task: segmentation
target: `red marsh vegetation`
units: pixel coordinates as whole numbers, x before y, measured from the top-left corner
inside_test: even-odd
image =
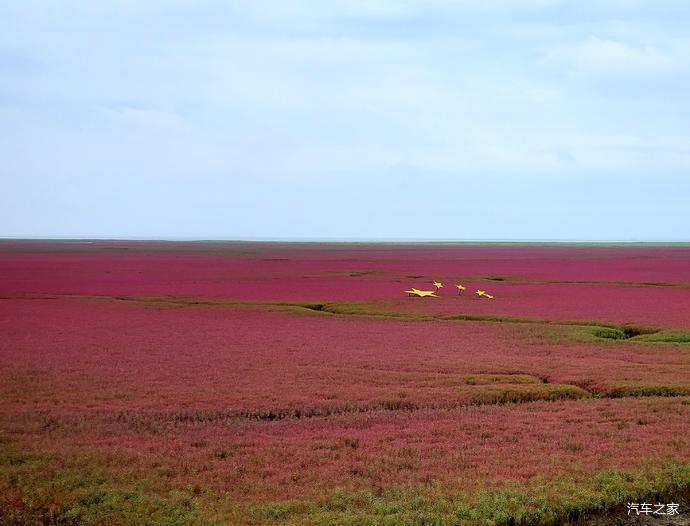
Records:
[[[686,498],[690,485],[690,249],[685,247],[393,245],[117,242],[6,242],[0,246],[0,524],[44,523],[79,524],[511,524],[561,521],[616,509],[628,498]],[[430,288],[432,279],[444,282],[438,298],[409,298],[402,291],[409,287]],[[472,295],[476,288],[492,292],[494,301]],[[459,296],[456,281],[468,287]]]

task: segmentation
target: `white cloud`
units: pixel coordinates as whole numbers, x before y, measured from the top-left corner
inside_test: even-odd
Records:
[[[647,44],[636,46],[617,41],[590,36],[586,39],[575,44],[556,47],[547,51],[544,58],[545,62],[563,66],[578,73],[592,73],[600,75],[644,75],[664,73],[673,70],[673,60],[656,47]]]

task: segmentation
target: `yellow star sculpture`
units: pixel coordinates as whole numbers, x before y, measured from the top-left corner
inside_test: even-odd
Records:
[[[494,299],[494,296],[487,293],[486,291],[482,290],[477,290],[475,293],[480,297],[485,297],[489,299]]]
[[[433,285],[435,286],[437,290],[443,287],[442,283],[437,281],[433,281]]]
[[[427,291],[421,290],[414,288],[408,290],[403,291],[409,294],[407,295],[409,296],[426,297],[438,297],[435,293],[434,291]]]
[[[457,283],[459,284],[456,284],[456,288],[458,289],[458,293],[459,295],[462,291],[466,290],[466,286],[465,288],[462,284]]]

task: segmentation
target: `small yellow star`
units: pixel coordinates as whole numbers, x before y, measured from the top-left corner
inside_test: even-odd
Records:
[[[433,281],[433,285],[437,288],[437,290],[443,287],[442,283],[437,281]]]
[[[459,291],[463,291],[466,290],[466,286],[465,288],[462,284],[457,283],[459,284],[456,284],[456,286]]]

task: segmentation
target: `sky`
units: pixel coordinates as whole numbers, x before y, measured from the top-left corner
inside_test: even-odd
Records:
[[[550,0],[291,1],[235,0],[80,0],[0,1],[0,237],[62,237],[224,239],[690,240],[690,2],[679,0],[600,0],[593,2]]]

